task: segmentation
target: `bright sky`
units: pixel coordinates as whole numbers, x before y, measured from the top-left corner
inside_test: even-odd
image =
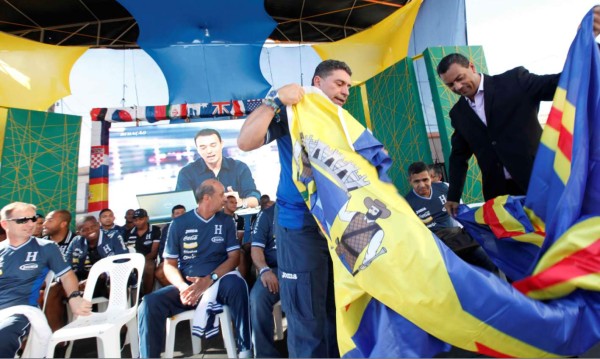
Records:
[[[600,0],[466,0],[468,44],[473,45],[483,45],[489,74],[497,74],[518,66],[525,66],[531,73],[546,74],[561,72],[571,43],[581,20],[594,5],[600,4]],[[539,115],[540,122],[545,123],[552,103],[542,102]]]
[[[521,65],[538,74],[556,73],[561,71],[570,45],[576,33],[578,25],[587,12],[595,5],[600,4],[600,0],[466,0],[468,41],[470,45],[482,45],[490,74],[496,74]]]
[[[489,74],[497,74],[518,66],[524,66],[534,73],[543,74],[561,72],[568,49],[576,33],[579,23],[583,17],[599,0],[466,0],[468,41],[470,45],[483,45]],[[83,118],[80,166],[89,166],[89,138],[90,128],[89,111],[94,107],[113,107],[130,106],[136,104],[141,106],[166,104],[168,97],[165,80],[159,68],[150,57],[141,51],[94,50],[86,53],[75,65],[71,73],[71,88],[73,95],[65,99],[56,111],[81,115]],[[546,118],[550,105],[542,106],[540,118]]]

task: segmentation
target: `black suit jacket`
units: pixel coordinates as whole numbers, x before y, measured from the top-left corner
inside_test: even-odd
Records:
[[[498,75],[492,76],[484,75],[484,105],[487,127],[470,106],[465,98],[461,97],[450,111],[451,124],[455,130],[451,138],[452,149],[449,161],[449,189],[448,200],[458,202],[462,194],[470,157],[474,154],[482,173],[483,195],[486,200],[508,193],[503,167],[505,167],[524,194],[527,189],[542,130],[537,117],[540,101],[551,101],[555,92],[560,74],[538,76],[528,72],[525,68],[519,67]]]

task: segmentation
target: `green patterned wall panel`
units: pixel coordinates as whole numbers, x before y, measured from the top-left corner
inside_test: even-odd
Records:
[[[448,169],[449,157],[451,149],[450,138],[453,132],[449,117],[449,111],[457,101],[459,97],[455,94],[446,86],[442,82],[437,74],[436,68],[440,60],[445,56],[452,53],[460,53],[464,55],[472,61],[479,72],[487,73],[487,67],[482,46],[457,46],[455,47],[445,47],[429,48],[424,51],[424,55],[431,92],[437,119],[438,127],[447,171]],[[481,175],[474,155],[469,162],[469,168],[463,191],[462,200],[466,203],[475,203],[483,201],[481,181]]]
[[[366,120],[365,109],[363,103],[363,99],[361,93],[361,89],[360,87],[365,85],[360,85],[351,87],[349,96],[346,103],[344,107],[347,111],[365,127],[370,127]]]
[[[423,161],[429,164],[432,160],[431,150],[428,141],[424,118],[418,92],[412,59],[408,58],[399,62],[366,82],[366,92],[361,90],[358,85],[351,90],[351,100],[346,107],[355,117],[362,116],[363,124],[371,122],[371,128],[375,137],[383,143],[393,161],[393,165],[388,173],[399,192],[403,195],[411,189],[407,179],[406,170],[409,164],[416,161]],[[367,97],[368,119],[365,119],[363,102],[365,93]],[[361,105],[356,104],[357,100]]]
[[[75,116],[16,109],[7,109],[6,117],[0,120],[5,121],[5,130],[0,171],[0,207],[12,202],[19,201],[35,204],[40,212],[45,214],[54,209],[68,209],[74,214],[76,210],[77,178],[81,120],[80,116]]]

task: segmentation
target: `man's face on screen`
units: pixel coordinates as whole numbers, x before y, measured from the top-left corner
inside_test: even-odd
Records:
[[[222,156],[222,152],[223,144],[215,134],[207,136],[201,136],[197,137],[196,141],[196,145],[198,153],[202,157],[206,164],[214,166],[221,162]]]

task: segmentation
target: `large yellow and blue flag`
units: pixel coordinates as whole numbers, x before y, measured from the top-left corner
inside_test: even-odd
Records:
[[[593,12],[589,11],[571,47],[554,97],[553,104],[538,150],[526,198],[505,196],[489,201],[480,209],[462,214],[459,218],[484,247],[502,270],[515,281],[514,286],[531,297],[542,299],[561,297],[578,289],[600,290],[600,262],[597,255],[600,251],[600,183],[599,179],[600,172],[600,54],[592,32]]]
[[[574,293],[555,299],[543,301],[532,299],[496,276],[462,261],[433,234],[422,223],[395,188],[381,176],[385,171],[386,158],[379,142],[346,111],[337,106],[316,89],[307,89],[304,99],[296,105],[287,109],[294,153],[292,166],[294,179],[308,206],[327,238],[334,267],[339,351],[346,357],[404,357],[431,356],[447,347],[446,343],[488,356],[541,357],[577,355],[584,352],[600,339],[600,295],[596,292],[585,292],[585,297]],[[541,232],[532,224],[533,233],[526,241],[539,249]]]
[[[592,30],[593,10],[586,15],[572,45],[560,79],[548,120],[542,136],[524,206],[531,210],[535,216],[545,223],[546,236],[531,276],[515,283],[515,287],[530,296],[543,299],[560,297],[579,289],[600,291],[600,201],[600,52]]]

